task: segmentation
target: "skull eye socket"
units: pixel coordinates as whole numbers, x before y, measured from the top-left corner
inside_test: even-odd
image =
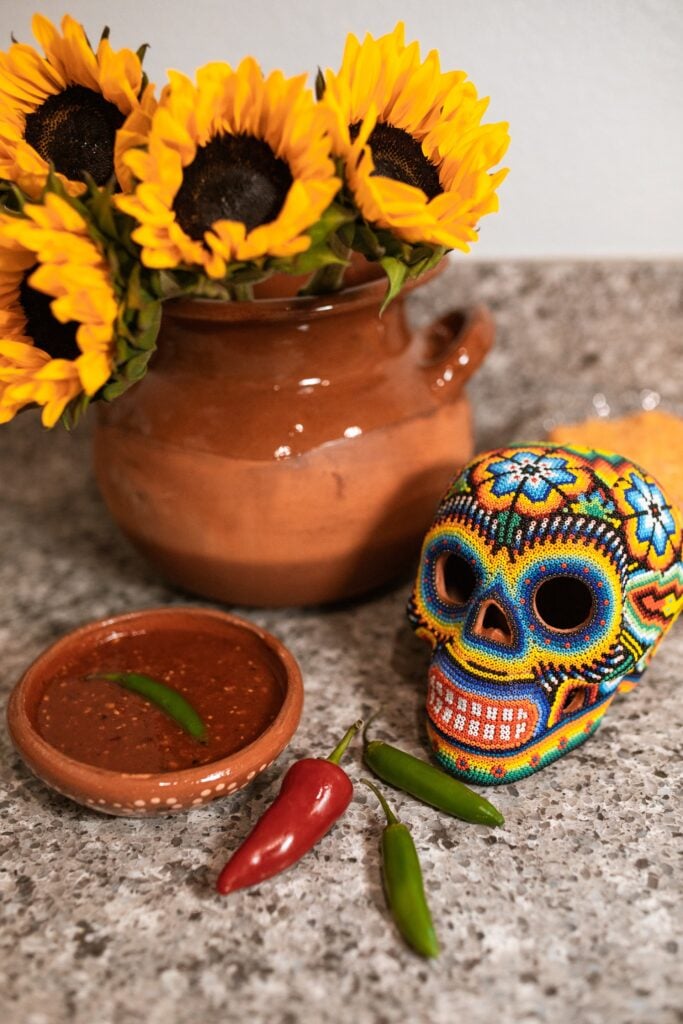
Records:
[[[592,617],[594,606],[594,597],[591,589],[585,581],[571,576],[556,576],[543,581],[537,589],[534,598],[534,609],[541,622],[550,629],[561,632],[570,632],[587,624]]]
[[[462,606],[469,600],[473,593],[476,585],[476,575],[473,569],[466,559],[455,553],[443,553],[436,562],[436,589],[439,599],[446,604],[457,606]]]

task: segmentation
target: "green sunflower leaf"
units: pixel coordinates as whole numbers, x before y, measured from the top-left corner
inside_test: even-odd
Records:
[[[116,281],[120,289],[123,282],[120,279],[121,271],[120,252],[115,246],[107,245],[105,248],[105,252],[110,270],[111,277]]]
[[[338,204],[332,203],[315,224],[309,229],[308,234],[311,239],[311,248],[325,241],[344,225],[354,220],[355,214],[350,210]]]
[[[154,350],[159,332],[161,321],[161,305],[157,304],[153,307],[148,307],[138,319],[138,331],[135,337],[135,344],[138,349],[149,350]]]
[[[44,193],[51,192],[55,193],[67,201],[71,201],[71,197],[69,197],[63,184],[57,176],[55,169],[54,164],[50,162]],[[71,205],[76,205],[73,201]]]
[[[420,264],[425,260],[429,260],[432,256],[434,251],[434,247],[424,244],[419,244],[411,246],[408,262],[410,266]]]
[[[288,260],[281,268],[284,272],[298,275],[311,273],[322,267],[335,265],[348,266],[348,260],[332,251],[328,246],[310,247],[310,249],[296,257],[294,261]]]
[[[135,382],[141,379],[146,373],[148,363],[152,353],[151,351],[143,351],[129,359],[122,368],[122,372],[126,380],[131,382]]]
[[[379,261],[388,279],[388,286],[386,294],[380,310],[380,316],[390,303],[400,292],[406,280],[408,273],[406,265],[400,260],[388,256],[383,258]]]
[[[77,427],[79,423],[84,416],[92,400],[88,395],[80,394],[68,404],[62,415],[61,420],[62,424],[66,430],[70,432]]]
[[[120,331],[116,340],[114,353],[116,366],[121,368],[132,355],[131,349],[126,340]]]
[[[382,244],[377,234],[366,223],[360,223],[355,226],[355,232],[351,246],[355,251],[359,251],[368,258],[377,261],[381,260],[387,253],[386,247]]]
[[[117,228],[114,216],[114,211],[110,192],[106,189],[98,189],[95,195],[90,198],[87,205],[89,210],[91,220],[100,231],[103,234],[109,238],[117,238]]]
[[[5,179],[0,180],[0,204],[4,212],[12,214],[17,214],[22,212],[27,201],[27,197],[16,185]]]
[[[126,299],[127,307],[132,310],[141,310],[144,305],[144,300],[141,285],[141,268],[139,264],[135,264],[131,269],[126,291]]]
[[[357,227],[353,220],[342,225],[337,232],[337,236],[340,242],[349,249],[353,250],[357,248],[354,243],[356,235]]]
[[[130,382],[121,379],[117,377],[109,381],[103,388],[101,397],[107,401],[111,401],[123,394],[130,386]]]
[[[269,276],[268,272],[264,270],[262,266],[256,266],[248,264],[234,264],[233,267],[238,268],[233,270],[228,276],[229,284],[253,284],[258,283],[265,279]]]
[[[440,263],[447,251],[444,246],[430,247],[421,246],[423,247],[416,247],[411,263],[409,265],[409,273],[411,278],[416,278],[435,267]]]
[[[141,310],[138,316],[138,326],[140,330],[146,331],[154,327],[158,329],[161,319],[161,314],[162,310],[161,303],[157,301],[147,301]]]

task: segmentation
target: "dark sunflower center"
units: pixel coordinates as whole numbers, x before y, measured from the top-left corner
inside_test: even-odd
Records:
[[[124,116],[115,105],[96,92],[80,85],[71,85],[58,94],[51,96],[34,111],[26,116],[24,135],[26,141],[47,161],[51,161],[56,169],[71,180],[82,181],[88,172],[98,185],[104,185],[114,172],[114,147],[116,131],[123,125]]]
[[[385,123],[378,123],[371,132],[368,141],[375,166],[374,174],[390,178],[421,189],[429,201],[443,192],[437,170],[425,155],[419,142],[404,130]],[[359,121],[348,128],[352,141],[358,136],[361,125]]]
[[[49,354],[53,358],[74,361],[81,353],[76,342],[76,332],[79,325],[74,320],[63,324],[54,317],[50,309],[51,297],[31,287],[27,280],[34,268],[24,274],[19,290],[20,303],[27,320],[26,334],[33,339],[36,346]]]
[[[281,210],[293,180],[288,164],[276,156],[266,142],[247,135],[222,135],[214,138],[206,145],[197,149],[195,159],[184,171],[183,182],[175,198],[174,207],[178,223],[191,238],[200,240],[215,221],[225,219],[244,223],[248,231],[275,219]]]

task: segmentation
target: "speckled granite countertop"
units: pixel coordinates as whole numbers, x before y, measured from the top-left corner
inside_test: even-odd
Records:
[[[403,621],[407,584],[366,601],[332,610],[252,612],[251,617],[279,635],[301,661],[307,690],[304,718],[290,750],[247,791],[181,817],[152,821],[103,818],[47,791],[19,762],[2,730],[0,1008],[2,1024],[215,1024],[227,1022],[396,1024],[407,1021],[533,1024],[674,1024],[683,1004],[680,920],[680,820],[683,629],[677,625],[637,693],[619,701],[594,740],[537,776],[495,791],[507,825],[496,832],[450,820],[397,795],[396,804],[414,830],[445,952],[428,966],[403,948],[386,914],[378,870],[379,821],[372,798],[361,792],[345,818],[296,871],[222,902],[210,885],[228,849],[240,839],[273,796],[282,767],[293,758],[327,749],[349,720],[382,704],[387,737],[418,754],[422,749],[420,720],[427,655]],[[557,420],[584,417],[598,406],[620,412],[655,404],[683,413],[683,264],[481,264],[460,264],[416,301],[416,316],[459,299],[489,302],[499,324],[498,346],[470,389],[477,411],[479,448],[541,434]],[[29,415],[0,433],[0,684],[4,700],[25,665],[58,635],[92,618],[144,606],[188,601],[156,580],[109,523],[90,476],[88,430],[46,437]]]

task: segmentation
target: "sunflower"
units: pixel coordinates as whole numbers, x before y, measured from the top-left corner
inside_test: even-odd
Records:
[[[173,71],[150,123],[145,148],[129,149],[121,158],[138,182],[133,194],[117,197],[117,206],[139,222],[132,238],[142,247],[142,264],[151,268],[200,267],[213,279],[224,278],[231,263],[294,256],[308,249],[311,241],[306,232],[320,217],[339,189],[326,132],[326,119],[304,82],[306,75],[288,79],[278,70],[265,78],[253,58],[246,58],[236,70],[223,63],[208,64],[197,72],[196,85],[184,75]]]
[[[42,193],[51,162],[71,195],[82,193],[86,173],[99,185],[105,184],[113,174],[115,137],[127,117],[138,110],[144,82],[140,56],[128,49],[114,51],[104,35],[94,52],[82,26],[68,15],[62,19],[62,35],[49,20],[37,13],[32,20],[33,33],[45,52],[44,58],[30,45],[14,43],[7,52],[0,53],[0,176],[15,183],[29,196],[36,198]],[[146,104],[152,103],[151,94],[145,92]]]
[[[118,308],[107,261],[90,237],[85,219],[62,197],[49,193],[42,204],[25,204],[22,216],[0,214],[0,423],[10,421],[21,408],[34,403],[42,407],[42,423],[47,427],[53,426],[71,402],[80,395],[93,396],[108,380],[114,367],[114,329]]]
[[[367,34],[361,45],[354,35],[348,36],[340,72],[327,71],[321,104],[327,113],[334,154],[343,159],[348,186],[365,221],[411,244],[426,244],[469,251],[480,217],[498,209],[496,189],[508,171],[489,172],[502,159],[509,142],[507,123],[481,125],[488,101],[478,98],[475,88],[462,71],[441,73],[437,51],[432,51],[421,62],[418,43],[404,44],[404,26],[400,22],[392,33],[376,39]]]

